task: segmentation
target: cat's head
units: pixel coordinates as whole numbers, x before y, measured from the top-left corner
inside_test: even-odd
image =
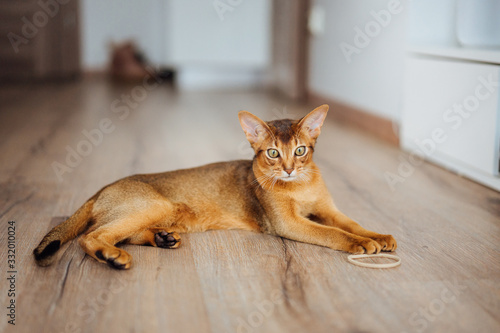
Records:
[[[255,153],[255,162],[259,172],[256,176],[261,184],[265,183],[274,184],[279,181],[284,182],[303,182],[311,180],[316,172],[313,168],[312,157],[316,141],[320,133],[321,128],[329,108],[327,104],[318,107],[301,119],[297,120],[285,119],[265,122],[254,115],[246,111],[239,112],[240,123]]]

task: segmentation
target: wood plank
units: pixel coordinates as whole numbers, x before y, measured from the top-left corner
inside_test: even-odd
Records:
[[[0,112],[0,125],[6,139],[1,141],[0,191],[0,261],[6,263],[7,221],[16,220],[19,273],[17,283],[17,327],[11,327],[4,318],[0,323],[0,332],[121,332],[125,331],[248,332],[323,332],[342,331],[375,332],[460,331],[491,332],[500,330],[500,267],[498,246],[500,239],[500,194],[428,163],[423,163],[403,182],[391,189],[384,176],[386,172],[396,172],[406,154],[387,142],[333,119],[326,122],[315,153],[315,159],[339,207],[369,229],[395,235],[399,245],[397,253],[402,259],[401,267],[387,270],[367,269],[348,264],[346,253],[256,233],[237,231],[220,231],[183,235],[183,245],[175,250],[135,246],[124,247],[134,256],[134,267],[128,272],[115,271],[85,256],[75,240],[64,247],[57,262],[49,268],[37,268],[30,253],[49,229],[75,210],[103,185],[129,174],[177,169],[217,161],[252,157],[236,118],[237,110],[245,109],[267,119],[290,115],[300,117],[310,111],[307,105],[293,103],[265,92],[176,92],[167,87],[156,88],[123,120],[110,110],[111,102],[134,89],[133,85],[116,86],[96,76],[79,82],[60,86],[0,87],[0,105],[9,106]],[[59,182],[50,164],[55,161],[64,162],[67,145],[74,147],[84,138],[81,131],[94,129],[103,118],[110,118],[117,127]],[[0,279],[1,305],[7,304],[7,279]]]

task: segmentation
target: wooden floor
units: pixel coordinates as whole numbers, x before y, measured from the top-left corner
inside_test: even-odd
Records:
[[[237,119],[237,110],[245,109],[267,119],[303,116],[310,108],[258,92],[206,93],[180,93],[163,86],[146,91],[134,86],[114,86],[99,78],[89,78],[80,82],[62,85],[0,87],[0,184],[0,259],[4,271],[0,283],[2,316],[0,322],[0,332],[500,332],[500,194],[425,162],[392,190],[385,179],[385,172],[396,172],[406,154],[359,131],[328,121],[318,143],[315,158],[339,207],[370,230],[394,234],[399,244],[397,252],[403,263],[396,269],[376,270],[358,267],[348,263],[346,253],[251,232],[221,231],[184,235],[182,248],[174,250],[135,246],[125,246],[135,259],[130,271],[116,271],[86,256],[75,241],[64,247],[57,262],[49,268],[37,268],[30,253],[51,227],[73,212],[103,185],[130,174],[162,171],[195,166],[215,161],[248,158],[252,156]],[[15,221],[16,254],[15,279],[16,327],[8,324],[9,288],[7,260],[8,221]],[[66,164],[67,148],[88,151],[88,156],[68,161],[74,164],[58,179],[52,163]],[[82,131],[93,131],[107,117],[113,130],[89,147]],[[132,93],[128,116],[122,102],[114,101]]]

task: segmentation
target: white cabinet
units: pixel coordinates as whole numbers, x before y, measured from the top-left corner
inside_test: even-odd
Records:
[[[408,55],[406,65],[403,112],[401,122],[401,144],[405,150],[419,154],[432,161],[495,189],[500,190],[499,166],[500,132],[499,74],[500,66],[496,64],[459,60],[446,57],[424,55],[413,52]]]

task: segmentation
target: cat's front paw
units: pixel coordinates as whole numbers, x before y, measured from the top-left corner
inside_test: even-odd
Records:
[[[347,250],[347,252],[355,254],[375,254],[380,252],[382,248],[381,245],[377,242],[371,239],[362,237],[358,237],[360,238],[353,239]]]
[[[371,239],[375,241],[381,246],[381,250],[385,252],[391,252],[395,251],[397,247],[397,243],[393,236],[391,235],[382,235],[380,234],[375,237],[371,237]]]

